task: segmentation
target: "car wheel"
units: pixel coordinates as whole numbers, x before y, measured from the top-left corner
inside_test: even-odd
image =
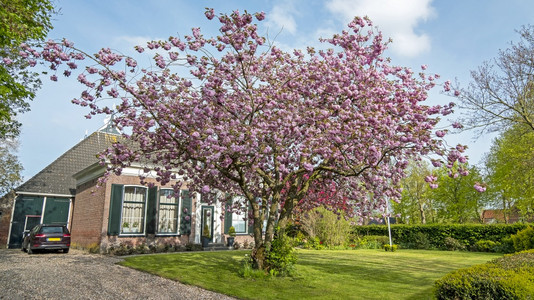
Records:
[[[68,247],[67,249],[63,249],[63,253],[65,253],[65,254],[69,252],[69,251]]]

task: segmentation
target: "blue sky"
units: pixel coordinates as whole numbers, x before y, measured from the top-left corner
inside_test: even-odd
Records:
[[[235,0],[215,1],[186,1],[182,0],[148,1],[116,0],[112,1],[80,0],[57,0],[55,5],[62,10],[53,22],[54,28],[48,36],[53,39],[68,38],[79,47],[93,53],[106,46],[124,53],[130,53],[134,45],[155,39],[165,39],[172,35],[186,35],[192,27],[201,27],[205,35],[215,34],[218,22],[206,20],[203,13],[205,7],[213,7],[215,11],[228,13],[236,9],[251,12],[264,11],[267,15],[262,27],[271,39],[286,49],[304,48],[308,45],[318,45],[317,39],[342,30],[352,17],[368,15],[384,34],[394,40],[386,54],[392,59],[392,65],[408,66],[418,71],[422,64],[428,65],[428,72],[441,74],[443,80],[457,80],[465,87],[470,80],[469,73],[484,62],[497,56],[499,49],[506,49],[510,42],[519,39],[516,30],[527,24],[534,24],[534,2],[529,0],[487,1],[461,0],[438,1],[424,0],[331,0],[239,1]],[[82,87],[73,80],[61,79],[56,83],[45,80],[31,106],[32,110],[20,117],[23,126],[20,138],[19,158],[25,168],[23,175],[26,181],[86,136],[103,125],[103,116],[87,120],[83,117],[89,111],[70,103],[71,99],[79,95]],[[476,165],[489,149],[493,136],[488,135],[473,139],[473,133],[468,132],[458,135],[446,136],[450,145],[460,143],[468,145],[469,162]],[[437,89],[430,96],[429,102],[445,104],[455,99],[439,94]]]

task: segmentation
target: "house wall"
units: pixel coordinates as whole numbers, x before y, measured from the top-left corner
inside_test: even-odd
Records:
[[[97,178],[91,180],[78,186],[74,209],[72,227],[72,242],[84,247],[92,246],[90,244],[98,244],[102,252],[112,246],[116,247],[122,244],[133,246],[141,244],[151,245],[156,244],[180,244],[184,245],[193,241],[195,235],[196,221],[195,214],[192,214],[191,235],[187,236],[183,235],[179,236],[160,236],[152,234],[148,234],[134,237],[128,236],[108,236],[109,215],[111,199],[111,190],[112,184],[133,185],[137,185],[142,186],[138,175],[120,175],[122,176],[111,175],[104,186],[97,188]],[[149,178],[144,181],[153,183],[157,186],[162,186],[154,179]],[[192,201],[192,210],[196,211],[195,202],[197,201]],[[170,188],[172,183],[162,187]]]
[[[2,211],[1,210],[0,223],[0,249],[7,247],[9,230],[11,217],[11,209],[6,209]]]
[[[71,243],[84,247],[88,247],[92,244],[99,244],[102,236],[103,213],[105,210],[105,201],[108,189],[107,184],[97,188],[97,179],[93,179],[77,187],[75,200],[73,206],[73,212],[71,226]]]

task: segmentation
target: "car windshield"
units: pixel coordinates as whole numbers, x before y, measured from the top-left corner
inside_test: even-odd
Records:
[[[47,227],[42,227],[41,232],[42,233],[63,233],[63,227],[59,226],[45,226]]]

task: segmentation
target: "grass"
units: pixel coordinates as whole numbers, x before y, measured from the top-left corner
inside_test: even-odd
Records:
[[[250,251],[194,252],[128,257],[120,264],[133,268],[192,285],[243,299],[432,299],[433,282],[453,270],[486,262],[501,255],[486,253],[412,250],[400,250],[396,252],[386,252],[382,250],[350,250],[336,251],[298,250],[297,276],[286,278],[247,279],[239,276],[243,258]]]

